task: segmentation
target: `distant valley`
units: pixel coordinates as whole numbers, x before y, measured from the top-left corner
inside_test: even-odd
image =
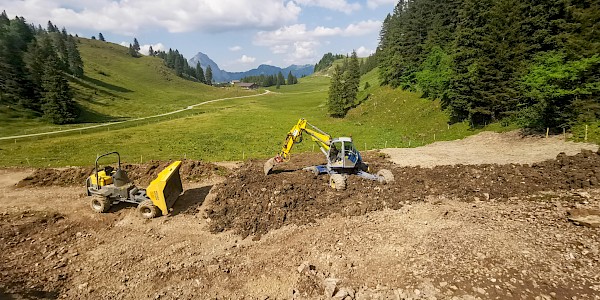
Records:
[[[240,79],[248,76],[267,75],[276,75],[281,71],[285,77],[290,72],[298,78],[312,74],[314,70],[314,65],[306,64],[308,65],[292,65],[285,68],[262,64],[257,68],[244,72],[230,72],[220,69],[218,65],[209,57],[200,51],[197,55],[188,60],[188,64],[195,67],[198,61],[205,71],[208,65],[211,67],[213,75],[213,80],[216,82],[228,82],[234,80],[240,80]]]

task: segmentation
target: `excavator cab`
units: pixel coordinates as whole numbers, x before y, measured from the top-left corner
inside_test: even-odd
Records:
[[[354,169],[362,160],[359,153],[355,147],[353,143],[351,138],[347,137],[342,137],[331,140],[330,147],[328,157],[328,165],[333,169]]]

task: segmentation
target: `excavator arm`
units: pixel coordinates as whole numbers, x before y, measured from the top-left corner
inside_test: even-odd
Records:
[[[296,144],[302,142],[304,133],[308,134],[314,142],[316,142],[323,153],[327,156],[331,140],[331,136],[308,122],[304,119],[300,119],[292,128],[288,133],[285,141],[278,155],[270,159],[265,163],[264,168],[265,175],[269,174],[275,165],[282,162],[290,160],[290,153],[295,143]]]

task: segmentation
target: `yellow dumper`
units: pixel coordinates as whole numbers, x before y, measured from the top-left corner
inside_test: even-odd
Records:
[[[153,218],[160,215],[166,215],[177,199],[183,190],[179,172],[181,161],[175,161],[159,173],[146,189],[141,189],[132,184],[127,175],[126,171],[121,169],[120,156],[118,152],[111,152],[100,156],[96,159],[95,166],[95,172],[86,179],[87,196],[91,196],[90,205],[93,211],[100,213],[108,212],[112,205],[121,202],[125,202],[138,204],[138,211],[141,217],[146,218]],[[116,155],[118,160],[117,170],[110,166],[106,166],[100,171],[98,167],[98,159],[110,155]]]

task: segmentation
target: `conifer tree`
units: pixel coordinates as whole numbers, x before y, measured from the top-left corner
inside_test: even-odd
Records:
[[[205,77],[206,81],[204,82],[209,85],[212,85],[213,78],[212,69],[209,64],[206,68]]]
[[[336,64],[331,78],[330,83],[327,105],[328,107],[328,112],[330,116],[339,118],[344,117],[346,113],[345,106],[343,102],[343,96],[342,71],[339,65]]]
[[[64,124],[73,122],[76,116],[75,111],[75,105],[72,99],[72,95],[67,81],[60,68],[60,63],[56,55],[51,55],[48,59],[46,67],[43,75],[42,84],[44,91],[42,109],[45,118],[46,118],[55,124]]]
[[[291,71],[289,71],[287,78],[287,83],[288,85],[292,85],[295,84],[294,81],[294,77]]]
[[[149,46],[149,48],[148,55],[150,56],[154,56],[155,54],[153,49],[152,46]]]
[[[285,79],[281,71],[279,71],[277,75],[277,85],[285,85]]]
[[[68,65],[70,73],[75,77],[82,78],[84,74],[83,67],[83,62],[75,40],[72,35],[67,38]]]
[[[141,48],[140,49],[140,45],[137,39],[138,38],[134,38],[134,40],[133,47],[136,52],[139,52]]]
[[[205,80],[204,72],[201,66],[200,62],[197,62],[196,69],[196,77],[200,83],[206,83],[206,78]]]
[[[98,36],[98,40],[103,41],[104,43],[105,39],[102,33],[99,33]]]

